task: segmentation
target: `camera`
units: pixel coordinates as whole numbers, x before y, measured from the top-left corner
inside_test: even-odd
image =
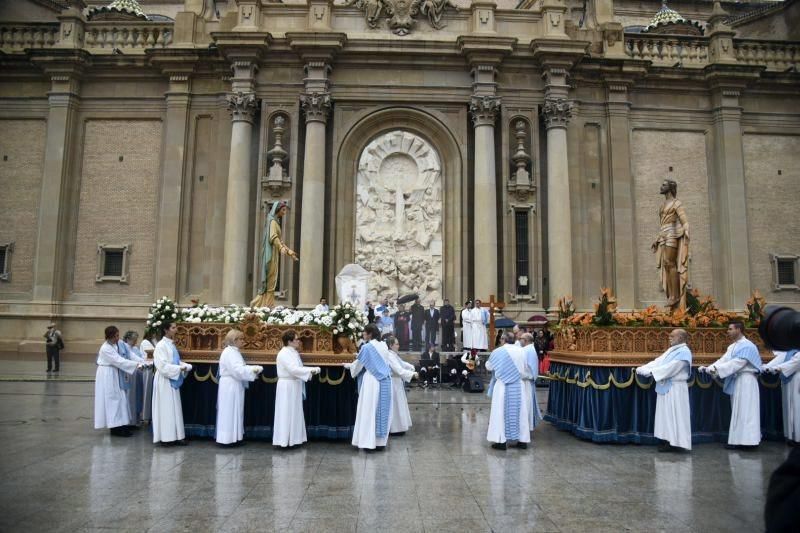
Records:
[[[767,305],[764,310],[765,314],[760,323],[758,331],[766,346],[770,349],[786,351],[800,347],[800,312],[788,307],[775,305]]]

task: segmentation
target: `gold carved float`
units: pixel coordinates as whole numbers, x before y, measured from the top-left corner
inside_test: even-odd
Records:
[[[640,366],[649,362],[664,352],[669,346],[668,336],[674,327],[597,327],[565,326],[557,333],[555,340],[555,350],[549,352],[551,362],[566,363],[587,366],[615,367],[620,366]],[[693,366],[710,365],[724,354],[730,342],[724,328],[684,328],[689,335],[689,346],[693,354]],[[756,329],[747,329],[744,335],[758,346],[762,359],[766,362],[772,359],[772,354],[765,347]]]
[[[241,352],[249,364],[274,365],[278,351],[283,347],[282,336],[288,330],[294,330],[302,342],[301,354],[304,364],[318,366],[337,366],[354,360],[355,346],[349,338],[335,335],[319,326],[301,325],[274,325],[265,323],[255,316],[250,316],[240,324],[203,322],[197,323],[181,322],[177,324],[177,330],[174,340],[183,361],[194,363],[206,363],[217,362],[224,347],[224,340],[228,332],[234,328],[240,329],[244,334]]]

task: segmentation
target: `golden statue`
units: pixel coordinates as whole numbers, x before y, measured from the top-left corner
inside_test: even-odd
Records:
[[[659,210],[660,228],[658,236],[651,248],[657,255],[657,267],[661,272],[661,285],[667,296],[667,307],[673,311],[686,308],[686,293],[688,280],[689,244],[689,224],[682,204],[677,198],[677,182],[667,179],[661,184],[660,193],[666,198]]]
[[[277,286],[280,258],[281,254],[286,254],[295,261],[299,260],[298,254],[287,247],[281,239],[281,229],[279,221],[287,212],[289,208],[287,201],[278,201],[273,204],[266,221],[262,245],[262,281],[261,292],[249,303],[253,307],[273,307],[275,303],[275,290]]]

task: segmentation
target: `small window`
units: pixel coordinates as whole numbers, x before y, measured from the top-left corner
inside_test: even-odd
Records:
[[[0,281],[10,281],[11,256],[13,249],[13,242],[0,244]]]
[[[798,283],[798,260],[800,256],[796,255],[782,254],[772,254],[771,257],[773,264],[774,290],[800,290],[800,286]]]
[[[128,283],[128,257],[130,249],[130,245],[112,245],[100,244],[98,247],[98,259],[96,281],[101,282],[112,281],[110,282]]]

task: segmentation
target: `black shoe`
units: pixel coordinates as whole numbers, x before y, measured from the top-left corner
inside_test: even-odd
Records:
[[[174,444],[176,446],[187,446],[188,444],[189,443],[185,440],[177,440],[179,441],[175,441]]]
[[[786,442],[787,446],[795,448],[800,447],[800,443],[799,442],[787,439]]]
[[[526,449],[528,448],[528,444],[523,442],[519,442],[514,446],[517,448],[522,449]]]
[[[743,451],[754,451],[758,450],[759,446],[760,445],[741,445],[740,444],[739,449]]]
[[[399,437],[404,435],[407,433],[404,431],[402,432],[390,433],[391,436],[395,437]]]
[[[110,433],[112,436],[123,437],[130,437],[134,434],[124,426],[119,426],[121,427],[110,428]]]
[[[135,425],[128,425],[123,427],[131,431],[140,429],[139,426]]]
[[[673,448],[668,442],[664,442],[658,446],[658,452],[670,452],[674,449]]]
[[[383,446],[376,446],[376,451],[384,451],[386,450],[386,446],[385,445]]]
[[[726,444],[725,443],[724,448],[730,450],[735,450],[739,449],[739,446],[737,445],[730,444]]]
[[[507,450],[507,443],[494,443],[490,446],[494,449],[503,450]]]
[[[46,371],[46,373],[51,373],[52,371],[49,367]]]

